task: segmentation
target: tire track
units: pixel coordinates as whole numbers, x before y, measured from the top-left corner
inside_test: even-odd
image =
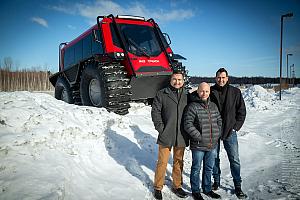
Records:
[[[283,154],[283,159],[281,163],[281,179],[282,189],[287,191],[290,194],[287,199],[300,199],[300,150],[299,137],[297,131],[299,128],[299,118],[292,118],[286,119],[281,123],[281,143],[282,143],[281,147]]]

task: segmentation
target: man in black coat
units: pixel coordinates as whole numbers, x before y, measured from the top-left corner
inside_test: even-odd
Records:
[[[248,196],[242,192],[241,185],[242,180],[240,174],[240,164],[238,148],[237,132],[241,129],[246,117],[246,109],[244,101],[241,92],[238,88],[229,85],[228,80],[228,73],[225,68],[220,68],[216,73],[216,84],[211,87],[211,92],[210,97],[212,102],[216,104],[221,114],[223,126],[222,129],[221,140],[223,141],[223,145],[227,153],[228,158],[230,163],[231,175],[232,175],[235,188],[235,194],[239,199],[243,199]],[[220,150],[220,141],[217,148],[217,157],[215,161],[215,165],[213,171],[213,176],[214,180],[213,189],[217,190],[220,185],[220,175],[221,175],[219,154]]]
[[[183,88],[184,82],[182,71],[174,71],[171,77],[169,86],[157,92],[157,94],[153,101],[151,115],[155,128],[159,133],[157,141],[159,145],[158,159],[154,179],[154,197],[157,199],[162,199],[161,191],[163,187],[165,179],[166,170],[171,150],[173,149],[173,168],[172,172],[173,184],[173,192],[178,196],[182,198],[187,197],[187,193],[182,189],[182,181],[183,159],[185,147],[188,146],[188,136],[184,133],[182,123],[182,117],[184,109],[187,104],[187,91]]]

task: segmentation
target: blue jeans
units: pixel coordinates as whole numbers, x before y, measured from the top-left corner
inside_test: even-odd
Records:
[[[228,156],[230,164],[231,175],[232,175],[235,187],[240,186],[241,186],[241,182],[242,182],[240,174],[240,164],[238,148],[238,144],[237,135],[236,131],[233,131],[230,137],[224,140],[223,139],[223,144]],[[215,164],[213,168],[213,175],[214,181],[220,185],[220,174],[221,176],[220,163],[219,153],[220,151],[220,140],[217,147],[217,155],[215,160]]]
[[[204,193],[210,192],[211,190],[211,180],[212,172],[216,156],[216,148],[212,149],[214,150],[208,151],[192,150],[192,164],[190,178],[191,187],[192,193],[199,193],[200,191],[200,172],[201,166],[202,160],[204,164],[202,176],[202,189]]]

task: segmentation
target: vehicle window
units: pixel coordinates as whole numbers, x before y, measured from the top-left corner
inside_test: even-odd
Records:
[[[99,30],[96,31],[96,32],[98,40],[102,42],[100,43],[96,41],[92,40],[92,54],[103,54],[102,39],[102,37]]]
[[[119,47],[122,48],[120,43],[119,38],[118,38],[114,28],[113,24],[110,24],[110,28],[112,36],[113,42],[114,45]]]
[[[67,68],[74,63],[74,46],[72,46],[68,48],[65,50],[64,61],[65,70]]]
[[[164,47],[164,48],[168,48],[169,46],[166,40],[164,35],[162,33],[160,29],[158,27],[159,32],[158,30],[159,34],[159,35],[163,43]]]
[[[119,24],[121,33],[124,37],[125,41],[126,50],[136,55],[140,56],[144,55],[155,56],[159,55],[162,51],[157,38],[152,27],[142,25],[126,24]],[[114,29],[112,29],[112,36],[113,38],[117,38]],[[117,39],[113,40],[115,45],[120,47],[120,46]]]
[[[92,52],[92,35],[90,34],[84,38],[83,41],[83,59],[89,58],[91,56]]]
[[[79,41],[74,45],[75,51],[75,63],[77,63],[81,61],[82,59],[83,50],[82,43],[83,45],[82,40],[81,40]]]

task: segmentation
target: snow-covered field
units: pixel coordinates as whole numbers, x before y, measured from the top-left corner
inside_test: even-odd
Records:
[[[121,116],[108,112],[102,108],[71,105],[57,100],[49,94],[24,92],[14,92],[8,93],[0,92],[0,199],[101,199],[152,199],[152,186],[158,147],[156,143],[157,134],[152,123],[150,113],[151,107],[141,104],[133,103],[129,113],[125,116]],[[300,199],[300,88],[294,88],[283,92],[282,101],[278,101],[278,95],[259,86],[254,86],[243,91],[247,107],[247,116],[245,124],[239,133],[239,145],[242,168],[243,188],[251,199]],[[237,199],[233,193],[233,184],[225,151],[221,150],[221,156],[222,178],[221,187],[217,192],[225,199]],[[184,188],[191,193],[189,179],[191,161],[191,152],[186,147],[184,171]],[[163,190],[163,199],[178,199],[171,191],[171,158],[167,173],[166,184]],[[204,195],[204,199],[210,199]],[[193,199],[190,195],[187,199]]]

